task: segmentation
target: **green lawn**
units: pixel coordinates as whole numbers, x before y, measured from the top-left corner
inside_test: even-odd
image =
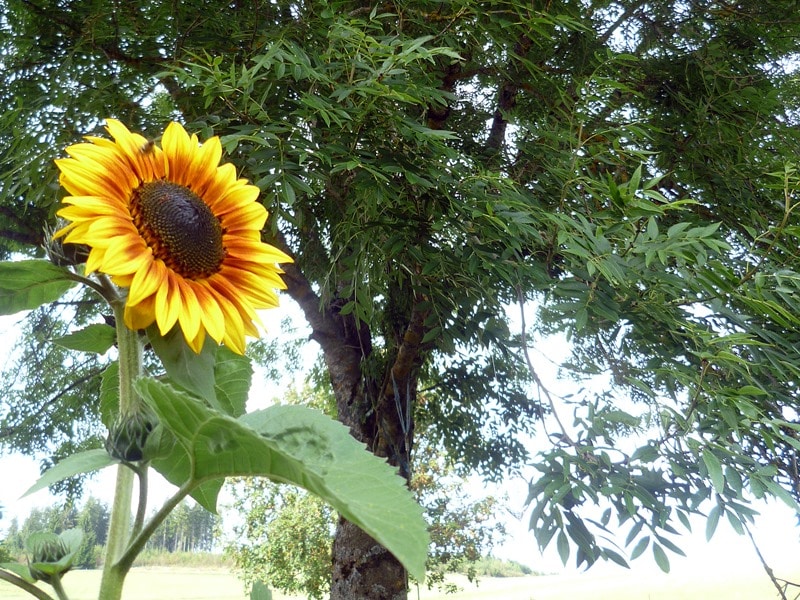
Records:
[[[735,575],[704,576],[699,574],[668,576],[660,574],[619,573],[612,575],[600,574],[482,579],[477,588],[462,579],[457,580],[464,590],[456,595],[446,595],[421,588],[419,600],[715,600],[771,600],[778,596],[766,576],[754,572]],[[229,572],[170,567],[166,568],[136,568],[128,576],[124,600],[244,600],[241,582]],[[96,600],[100,576],[100,571],[74,571],[65,578],[65,586],[72,600]],[[0,582],[0,600],[27,600],[31,598],[4,582]],[[275,600],[295,600],[295,598],[274,593]],[[409,595],[410,600],[417,599],[417,592],[414,588]]]

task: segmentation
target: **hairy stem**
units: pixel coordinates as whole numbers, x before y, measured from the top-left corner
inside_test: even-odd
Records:
[[[119,465],[115,493],[111,514],[104,567],[100,590],[100,598],[107,600],[120,600],[122,593],[122,588],[127,570],[118,568],[116,564],[126,549],[130,535],[131,521],[131,508],[134,474],[133,470],[124,465]],[[137,333],[127,328],[124,323],[124,304],[120,299],[112,303],[114,309],[119,357],[119,414],[121,418],[129,417],[142,410],[142,401],[133,388],[133,383],[141,373],[142,348]]]
[[[59,600],[69,600],[69,598],[65,591],[63,586],[61,582],[61,577],[58,575],[53,575],[51,579],[50,584],[55,591]]]
[[[139,495],[138,506],[131,535],[133,540],[140,532],[144,523],[147,502],[148,484],[148,479],[149,463],[145,463],[136,470],[139,482]]]
[[[18,587],[32,596],[41,600],[54,600],[51,596],[44,591],[13,573],[0,568],[0,579]]]
[[[134,560],[157,528],[192,490],[198,483],[190,479],[189,481],[179,488],[177,492],[166,501],[163,505],[150,519],[138,533],[136,533],[126,551],[120,558],[116,566],[126,574],[132,565]]]

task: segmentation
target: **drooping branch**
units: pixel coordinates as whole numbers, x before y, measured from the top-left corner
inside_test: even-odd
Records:
[[[349,427],[355,438],[369,444],[372,436],[364,432],[370,428],[365,426],[369,403],[364,401],[364,391],[362,383],[362,361],[372,352],[369,330],[365,323],[358,323],[352,314],[343,315],[331,303],[324,303],[297,264],[283,265],[287,292],[301,309],[312,330],[311,338],[320,344],[337,402],[339,420]],[[279,237],[279,244],[288,250],[284,240]]]
[[[504,144],[508,122],[507,117],[516,105],[517,96],[520,88],[519,83],[509,76],[498,88],[497,105],[495,109],[489,134],[485,145],[488,151],[497,152]],[[509,63],[508,68],[510,74],[514,72],[520,57],[526,56],[533,42],[530,36],[524,36],[514,45],[513,58]]]

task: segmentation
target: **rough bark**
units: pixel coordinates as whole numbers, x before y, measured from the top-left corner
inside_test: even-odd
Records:
[[[406,478],[410,475],[408,463],[413,425],[411,410],[416,389],[415,368],[418,362],[424,315],[416,312],[412,314],[395,358],[388,367],[384,382],[364,376],[362,366],[370,357],[372,350],[370,332],[366,324],[357,324],[352,316],[339,314],[335,302],[324,306],[308,281],[296,265],[285,267],[288,292],[300,306],[312,328],[312,336],[321,346],[336,399],[339,420],[349,427],[352,435],[366,444],[371,451],[399,468],[399,473]],[[395,557],[368,535],[344,519],[340,519],[333,545],[333,567],[330,600],[406,600],[408,587],[406,571]]]

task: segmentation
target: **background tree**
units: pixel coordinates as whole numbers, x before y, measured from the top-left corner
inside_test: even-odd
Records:
[[[197,503],[184,501],[169,515],[156,531],[145,548],[169,552],[209,552],[214,548],[220,522],[218,516],[211,513]]]
[[[234,526],[232,538],[226,546],[226,553],[232,557],[248,585],[260,581],[285,593],[297,593],[320,600],[329,594],[331,553],[337,514],[319,498],[294,488],[259,479],[242,479],[231,485]],[[465,573],[471,581],[477,580],[478,561],[488,556],[493,546],[505,536],[505,527],[496,519],[504,501],[493,496],[474,498],[466,492],[467,478],[459,475],[444,450],[433,448],[422,431],[417,427],[417,440],[412,461],[414,468],[409,484],[417,499],[423,507],[431,536],[431,546],[425,583],[428,587],[436,586],[450,593],[458,592],[458,586],[444,579],[448,573]],[[322,369],[314,367],[302,389],[290,388],[280,400],[286,403],[308,405],[328,413],[335,410],[335,399]]]
[[[320,499],[303,491],[260,479],[239,480],[232,488],[234,496],[232,507],[242,518],[241,523],[234,526],[234,539],[225,547],[226,554],[232,557],[247,586],[259,581],[284,593],[301,594],[313,600],[323,600],[330,586],[331,547],[336,517],[334,511]]]
[[[4,252],[42,253],[43,231],[58,198],[50,159],[109,114],[147,132],[176,117],[203,135],[216,133],[276,217],[265,237],[291,251],[297,262],[286,271],[289,295],[300,305],[323,354],[341,422],[407,478],[416,421],[425,422],[458,461],[491,478],[528,461],[542,472],[531,488],[532,522],[540,546],[555,541],[565,560],[573,543],[579,565],[606,558],[622,562],[624,550],[603,540],[607,529],[625,529],[633,557],[648,549],[665,569],[672,533],[694,513],[708,514],[711,532],[721,515],[743,530],[752,519],[751,499],[777,495],[793,507],[800,493],[796,471],[798,343],[796,190],[799,182],[792,162],[798,151],[796,64],[799,17],[783,1],[713,1],[385,2],[129,3],[122,9],[99,2],[6,1],[0,21],[0,97],[5,110],[0,119],[0,220]],[[399,564],[348,523],[340,522],[333,550],[332,598],[405,597],[405,576]],[[590,386],[569,400],[541,387],[540,365],[524,359],[534,334],[567,333],[575,352],[562,371],[568,378],[607,373],[608,386]],[[552,448],[532,458],[519,440],[543,419],[554,434]],[[534,301],[539,308],[530,325],[511,320],[509,306]],[[606,499],[609,507],[600,520],[589,521],[585,508]],[[2,439],[14,446],[22,432],[18,427]],[[646,443],[623,443],[632,434],[648,436]],[[64,413],[42,415],[63,425]],[[20,407],[5,406],[4,419]]]
[[[57,533],[76,527],[83,531],[83,541],[73,564],[78,568],[97,568],[96,546],[102,546],[106,541],[109,519],[109,509],[107,505],[90,496],[79,511],[73,503],[69,503],[42,508],[33,508],[28,516],[20,527],[16,518],[12,520],[7,532],[5,543],[11,555],[18,557],[24,555],[25,541],[33,532],[46,531]]]

